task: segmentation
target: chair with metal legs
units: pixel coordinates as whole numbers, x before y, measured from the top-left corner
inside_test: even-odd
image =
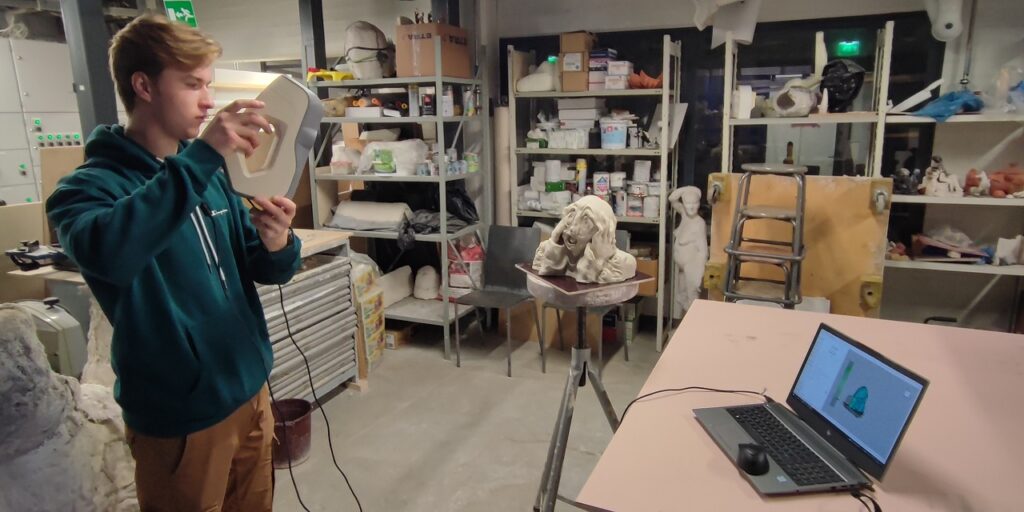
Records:
[[[493,225],[488,228],[488,235],[484,263],[482,288],[455,299],[455,317],[458,318],[459,305],[470,306],[476,308],[493,308],[506,310],[507,375],[511,377],[512,340],[511,335],[511,310],[520,304],[534,299],[527,290],[526,275],[515,268],[515,264],[532,261],[537,248],[540,243],[540,230],[536,228],[524,228]],[[535,305],[531,305],[535,323],[538,330],[542,363],[542,372],[546,372],[546,358],[544,345],[540,330],[540,319]],[[455,345],[457,366],[461,368],[461,336],[459,322],[455,321]]]

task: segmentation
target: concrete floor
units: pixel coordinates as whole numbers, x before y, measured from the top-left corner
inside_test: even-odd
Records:
[[[325,404],[338,461],[351,480],[365,511],[526,511],[532,508],[567,374],[569,352],[552,348],[548,353],[548,372],[542,375],[537,344],[513,342],[513,378],[507,377],[503,339],[490,332],[483,341],[475,325],[463,340],[462,369],[443,359],[438,331],[421,333],[414,344],[384,354],[381,366],[370,376],[368,392],[343,391]],[[580,390],[561,485],[562,494],[575,498],[611,437],[611,431],[590,386]],[[355,511],[355,503],[331,461],[322,415],[314,411],[312,450],[308,460],[293,469],[304,504],[312,511]],[[606,345],[603,379],[617,413],[637,394],[657,360],[652,332],[643,332],[631,346],[631,362],[626,362],[620,345]],[[301,511],[287,471],[277,471],[275,510]],[[557,510],[577,510],[560,502]]]

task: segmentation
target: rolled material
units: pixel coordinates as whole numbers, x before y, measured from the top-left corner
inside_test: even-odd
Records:
[[[494,200],[495,224],[508,226],[512,225],[511,198],[512,187],[518,185],[518,179],[512,179],[509,133],[509,114],[508,107],[497,107],[494,112],[494,123],[495,173]]]

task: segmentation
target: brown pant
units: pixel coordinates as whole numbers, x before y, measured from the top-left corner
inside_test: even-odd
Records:
[[[273,502],[272,463],[273,416],[270,407],[268,391],[265,386],[259,393],[222,421],[203,430],[178,438],[162,438],[150,437],[127,429],[127,441],[136,462],[135,476],[138,499],[142,512],[186,511],[190,512],[243,511],[271,511]]]

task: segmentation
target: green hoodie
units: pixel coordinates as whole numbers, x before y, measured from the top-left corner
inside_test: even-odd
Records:
[[[125,135],[123,126],[98,126],[85,146],[86,163],[62,180],[46,204],[48,217],[69,257],[80,267],[83,276],[113,327],[111,361],[117,378],[113,394],[121,406],[126,425],[141,434],[162,437],[185,436],[223,420],[261,389],[274,362],[263,310],[254,283],[283,284],[291,278],[300,264],[300,242],[295,238],[285,249],[272,253],[265,248],[240,199],[231,192],[220,168],[225,160],[203,140],[180,144],[179,153],[162,161]]]

